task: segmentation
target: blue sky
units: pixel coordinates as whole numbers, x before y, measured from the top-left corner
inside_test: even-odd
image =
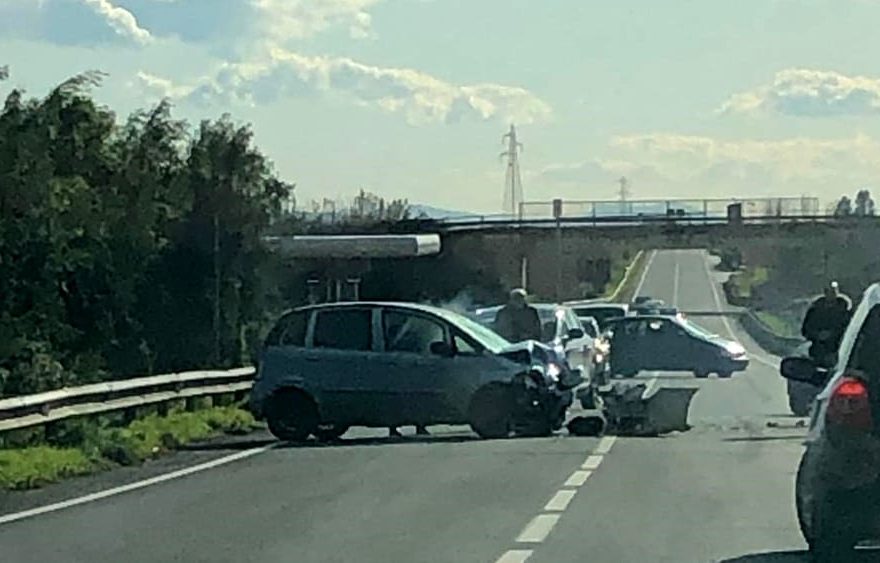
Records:
[[[10,80],[0,84],[0,94],[18,86],[37,96],[70,75],[89,69],[102,69],[110,75],[96,95],[123,115],[167,96],[174,100],[177,115],[193,122],[227,113],[253,125],[257,141],[285,179],[297,183],[299,201],[352,194],[360,187],[441,207],[490,212],[500,210],[505,167],[499,162],[501,136],[513,120],[524,143],[522,172],[527,200],[614,198],[616,178],[626,175],[635,198],[815,195],[827,200],[876,184],[880,169],[880,0],[509,0],[0,0],[0,64],[10,65]]]

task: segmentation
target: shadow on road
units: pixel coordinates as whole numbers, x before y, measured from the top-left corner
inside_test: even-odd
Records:
[[[299,448],[318,448],[364,446],[382,446],[424,444],[459,443],[477,441],[486,441],[476,436],[460,435],[452,436],[425,436],[385,437],[344,438],[333,441],[327,442],[312,440],[304,442],[280,442],[276,449]]]
[[[751,442],[774,441],[800,441],[804,440],[805,436],[804,434],[798,434],[796,435],[766,436],[768,435],[735,437],[724,438],[722,441],[729,442]]]
[[[255,438],[235,440],[226,439],[214,442],[209,442],[189,444],[176,448],[181,451],[242,451],[266,446],[278,441],[270,436],[264,438]]]

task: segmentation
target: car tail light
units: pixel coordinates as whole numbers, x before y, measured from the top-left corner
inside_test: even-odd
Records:
[[[836,386],[829,400],[826,417],[828,423],[857,430],[869,431],[873,428],[873,423],[868,391],[866,384],[860,379],[852,377],[844,377]]]

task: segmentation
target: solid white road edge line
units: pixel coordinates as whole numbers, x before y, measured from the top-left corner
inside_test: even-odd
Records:
[[[646,264],[641,276],[633,297],[639,296],[646,280],[647,274],[649,271],[657,253],[657,250],[652,250],[649,256]]]
[[[704,259],[703,263],[716,307],[716,310],[721,311],[722,307],[720,296],[717,289],[710,271],[708,259]],[[766,358],[760,353],[756,353],[750,350],[749,354],[756,360],[771,368],[778,369],[778,362]],[[729,334],[732,339],[738,341],[735,332],[726,316],[722,315],[721,318],[724,325]]]
[[[6,524],[24,519],[65,509],[107,498],[201,472],[244,459],[263,453],[273,448],[275,444],[251,449],[154,477],[67,500],[27,510],[0,516],[0,525]]]
[[[542,543],[550,533],[560,518],[560,514],[539,514],[525,527],[516,540],[517,543]]]
[[[524,563],[533,554],[533,550],[509,550],[502,555],[495,563]]]

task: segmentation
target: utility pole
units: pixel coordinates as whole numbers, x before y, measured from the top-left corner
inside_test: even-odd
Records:
[[[213,311],[214,345],[214,363],[215,369],[219,369],[220,365],[220,349],[221,345],[220,328],[220,304],[221,290],[220,267],[219,213],[215,206],[213,221],[213,252],[214,288]]]
[[[522,143],[518,141],[515,126],[511,124],[509,132],[502,136],[502,143],[507,143],[508,149],[500,154],[500,158],[507,157],[507,167],[505,177],[505,184],[503,196],[503,211],[512,215],[516,215],[524,198],[519,166],[519,151],[523,149]]]

